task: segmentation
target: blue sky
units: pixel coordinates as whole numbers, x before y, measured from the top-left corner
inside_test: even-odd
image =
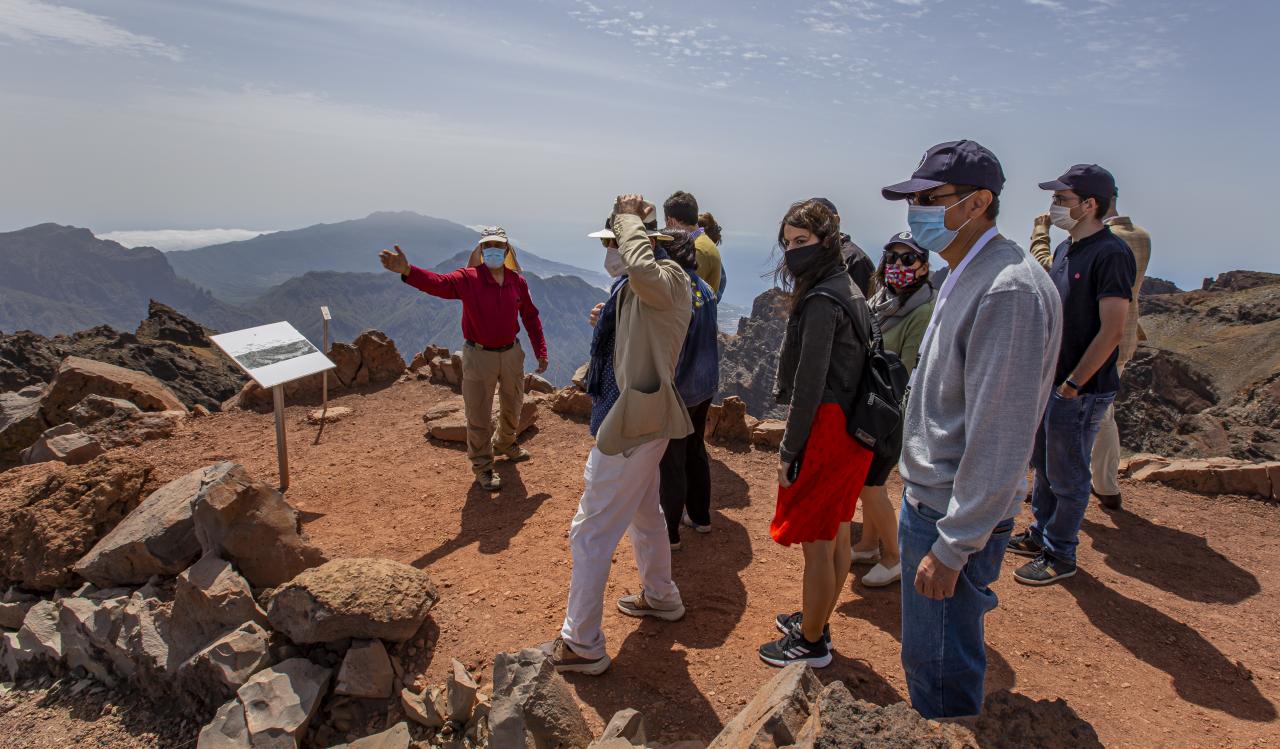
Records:
[[[1006,234],[1025,244],[1033,215],[1048,206],[1035,184],[1078,162],[1099,162],[1117,174],[1122,210],[1151,231],[1155,245],[1151,273],[1195,287],[1203,276],[1239,267],[1280,271],[1275,232],[1265,223],[1274,213],[1280,105],[1274,95],[1280,3],[1111,0],[823,0],[793,3],[701,2],[623,4],[574,0],[415,3],[406,0],[0,1],[0,230],[53,221],[110,231],[176,229],[280,229],[361,216],[375,210],[415,210],[467,223],[500,223],[540,255],[597,268],[599,246],[581,236],[597,227],[618,192],[639,190],[659,201],[676,188],[692,191],[726,228],[725,254],[734,302],[744,303],[765,283],[758,279],[780,217],[792,200],[822,194],[839,204],[846,230],[869,249],[904,227],[904,206],[881,200],[878,187],[907,177],[929,144],[972,137],[996,151],[1008,175],[1000,224]]]

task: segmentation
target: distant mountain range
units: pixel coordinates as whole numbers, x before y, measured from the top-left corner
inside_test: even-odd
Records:
[[[209,290],[216,298],[235,304],[251,302],[273,287],[312,270],[363,273],[380,271],[377,252],[398,243],[414,264],[428,268],[474,248],[479,232],[461,224],[408,211],[372,213],[365,218],[272,233],[245,240],[219,244],[193,250],[168,252],[166,256],[177,274]],[[605,274],[543,259],[517,246],[518,257],[525,271],[541,276],[574,275],[602,288],[609,286]]]
[[[379,329],[391,336],[407,359],[430,343],[461,347],[461,304],[428,296],[403,284],[396,275],[382,271],[375,254],[383,246],[400,243],[415,264],[443,272],[462,266],[478,234],[465,226],[414,214],[385,212],[363,219],[284,232],[193,251],[164,253],[152,248],[130,248],[94,236],[88,229],[46,224],[0,235],[0,331],[28,330],[48,336],[105,325],[128,332],[146,315],[152,298],[211,328],[224,331],[287,319],[319,345],[321,337],[320,305],[329,306],[334,318],[331,330],[334,340],[350,340],[367,328]],[[590,307],[605,299],[605,292],[577,275],[606,277],[522,252],[519,256],[548,339],[551,357],[550,380],[565,384],[575,369],[587,359],[591,332],[585,318]],[[525,342],[529,370],[535,366],[531,347]],[[185,273],[201,280],[199,285],[181,276]]]

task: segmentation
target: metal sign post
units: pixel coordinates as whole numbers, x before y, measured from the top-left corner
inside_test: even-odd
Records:
[[[331,315],[328,306],[321,306],[320,310],[322,317],[323,324],[322,345],[322,352],[327,352],[329,348],[329,323],[331,319]],[[322,431],[327,413],[327,369],[322,374],[322,398],[321,429]]]
[[[289,485],[289,474],[284,415],[284,391],[283,384],[277,384],[272,388],[274,405],[277,451],[280,485],[278,489],[282,492],[286,491]]]

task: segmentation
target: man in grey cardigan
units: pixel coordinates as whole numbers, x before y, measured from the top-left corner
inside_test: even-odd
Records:
[[[882,189],[885,199],[909,201],[908,220],[915,242],[941,255],[950,267],[923,341],[904,419],[904,440],[900,471],[905,488],[899,530],[902,570],[902,658],[912,704],[926,718],[973,716],[981,711],[985,670],[984,617],[998,602],[989,586],[996,580],[1021,500],[1034,437],[1050,391],[1061,336],[1062,304],[1051,281],[1022,248],[999,234],[995,225],[1004,175],[996,156],[974,141],[961,140],[931,147],[910,180]]]

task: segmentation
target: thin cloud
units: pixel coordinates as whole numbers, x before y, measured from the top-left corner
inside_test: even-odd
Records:
[[[195,249],[221,243],[250,239],[273,232],[242,229],[199,229],[193,230],[167,229],[165,230],[126,230],[97,234],[97,238],[117,242],[126,247],[153,247],[165,252]]]
[[[73,8],[34,0],[0,0],[0,35],[25,43],[37,43],[51,41],[110,51],[161,56],[176,61],[183,59],[180,50],[152,37],[132,32],[118,25],[108,18]]]

